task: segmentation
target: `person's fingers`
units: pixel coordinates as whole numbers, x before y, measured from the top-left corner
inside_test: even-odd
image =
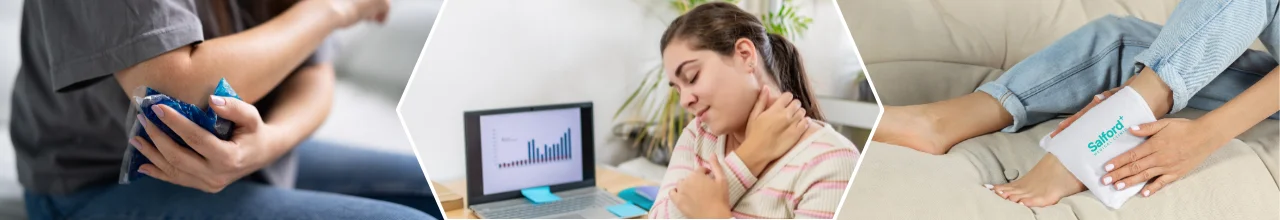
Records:
[[[806,120],[807,110],[803,109],[804,108],[799,108],[799,109],[792,113],[793,114],[789,117],[796,119],[795,122],[803,125],[807,125],[808,120]]]
[[[802,109],[801,106],[801,101],[798,99],[793,99],[787,106],[784,112],[786,115],[788,119],[793,120],[793,121],[799,119],[795,117],[791,117],[794,113]]]
[[[219,117],[224,118],[235,123],[238,130],[239,129],[256,129],[256,126],[262,124],[262,118],[256,107],[239,99],[216,96],[211,96],[210,101],[210,106]]]
[[[1169,124],[1176,119],[1163,119],[1153,122],[1147,123],[1131,127],[1130,129],[1130,133],[1136,136],[1145,137],[1153,135],[1157,133],[1169,125]]]
[[[769,90],[769,86],[763,86],[760,90],[756,101],[749,116],[753,119],[757,117],[761,113],[765,110],[765,108],[769,103],[769,96],[771,96],[768,90]]]
[[[152,123],[139,115],[139,118],[144,126],[144,129],[148,134],[153,143],[152,143],[161,154],[164,159],[175,168],[183,170],[201,170],[204,166],[204,159],[197,155],[193,151],[184,148],[179,145]]]
[[[201,127],[182,115],[174,109],[165,105],[152,105],[151,108],[161,120],[166,125],[176,134],[189,146],[194,150],[205,157],[214,160],[225,158],[227,154],[227,150],[223,148],[222,141],[210,132]]]
[[[150,160],[152,164],[161,170],[165,171],[169,171],[173,170],[173,168],[156,148],[144,139],[140,137],[135,136],[130,139],[130,144],[148,159]]]
[[[686,195],[678,190],[680,188],[676,187],[678,188],[673,188],[671,192],[668,193],[668,197],[670,197],[670,201],[676,205],[677,207],[681,207],[684,203]]]
[[[794,100],[793,94],[789,92],[785,92],[778,96],[773,102],[766,110],[778,109],[782,109],[786,108],[786,105],[790,104],[791,101]]]
[[[174,184],[211,193],[218,191],[210,191],[211,188],[206,186],[200,181],[192,181],[191,175],[179,170],[167,170],[160,169],[154,164],[144,164],[140,166],[138,171],[153,178]]]
[[[1147,182],[1158,176],[1163,174],[1168,171],[1165,167],[1161,166],[1152,166],[1152,167],[1139,171],[1130,176],[1123,179],[1114,184],[1117,190],[1121,190],[1137,184]],[[1145,159],[1132,164],[1141,164],[1150,163],[1146,161],[1151,159]]]
[[[1132,163],[1155,153],[1154,147],[1147,144],[1153,141],[1148,139],[1148,141],[1124,153],[1113,158],[1104,165],[1104,171],[1108,172],[1103,178],[1104,185],[1109,185],[1111,181],[1118,180],[1131,175],[1148,167],[1141,167],[1146,164],[1141,164],[1134,166]]]
[[[807,117],[806,118],[807,112],[807,110],[803,109],[798,110],[800,111],[795,112],[793,116],[791,116],[798,119],[793,123],[796,125],[796,129],[798,129],[798,132],[802,133],[807,129],[809,125],[809,121]]]
[[[711,176],[717,183],[726,183],[725,176],[722,169],[719,161],[715,159],[711,159],[713,160],[708,160],[709,163]]]
[[[697,160],[698,166],[695,167],[694,172],[696,174],[702,174],[704,175],[708,173],[708,168],[705,166],[707,166],[704,161],[699,158],[695,157],[695,160]],[[692,177],[694,176],[689,176]]]
[[[1159,165],[1156,157],[1152,156],[1154,152],[1151,147],[1144,147],[1140,145],[1123,154],[1114,158],[1104,166],[1104,170],[1108,172],[1101,180],[1105,185],[1109,185],[1116,181],[1122,180],[1141,173],[1146,170]]]
[[[1100,98],[1103,100],[1110,97],[1111,96],[1123,87],[1116,87],[1111,89],[1110,89],[1101,93],[1102,97]]]
[[[1144,188],[1140,193],[1145,197],[1149,197],[1169,184],[1175,181],[1179,178],[1178,175],[1172,174],[1166,174],[1158,177],[1154,180],[1147,184]]]
[[[139,167],[138,173],[139,172],[152,177],[163,181],[181,185],[177,181],[172,175],[157,166],[153,164],[144,164]]]
[[[1086,112],[1106,98],[1103,94],[1099,94],[1094,96],[1092,100],[1088,104],[1075,114],[1065,119],[1059,123],[1057,128],[1054,131],[1050,133],[1050,137],[1054,137],[1066,128],[1073,124],[1077,120]]]

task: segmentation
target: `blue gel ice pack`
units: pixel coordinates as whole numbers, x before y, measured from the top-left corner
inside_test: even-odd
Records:
[[[183,139],[160,120],[151,107],[155,105],[165,105],[172,108],[191,121],[223,140],[229,140],[234,129],[234,123],[218,117],[212,109],[201,109],[194,105],[180,101],[150,88],[146,88],[145,96],[137,99],[137,111],[145,118],[178,144],[184,147],[190,148]],[[119,182],[123,184],[128,183],[144,175],[137,171],[142,164],[150,163],[150,160],[134,148],[130,147],[127,153]],[[222,78],[215,89],[213,95],[241,99],[226,81]],[[134,123],[135,135],[128,137],[140,136],[148,142],[153,143],[140,121]]]

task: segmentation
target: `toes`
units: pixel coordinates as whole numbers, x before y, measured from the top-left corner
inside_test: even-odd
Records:
[[[1043,196],[1035,197],[1024,199],[1020,202],[1029,207],[1043,207],[1052,205],[1056,204],[1057,200],[1048,198]]]
[[[1011,193],[1012,195],[1006,198],[1008,200],[1016,203],[1023,204],[1026,199],[1033,196],[1027,193]]]
[[[1005,184],[1003,185],[997,185],[993,187],[993,191],[994,191],[1003,198],[1008,199],[1013,195],[1020,194],[1024,192],[1022,189],[1010,186],[1009,184]]]

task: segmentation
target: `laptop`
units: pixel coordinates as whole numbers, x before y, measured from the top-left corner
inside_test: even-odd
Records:
[[[627,203],[618,197],[596,187],[594,164],[592,103],[587,102],[464,112],[467,174],[467,191],[469,208],[479,217],[500,219],[549,218],[565,219],[580,218],[617,218],[606,207]],[[547,203],[535,204],[523,196],[520,190],[545,186],[562,200]]]

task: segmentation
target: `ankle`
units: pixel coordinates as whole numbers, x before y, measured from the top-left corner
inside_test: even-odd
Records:
[[[1159,77],[1152,69],[1146,68],[1131,80],[1127,85],[1133,87],[1135,91],[1140,94],[1152,111],[1152,114],[1157,118],[1161,118],[1171,110],[1172,106],[1172,91]]]

